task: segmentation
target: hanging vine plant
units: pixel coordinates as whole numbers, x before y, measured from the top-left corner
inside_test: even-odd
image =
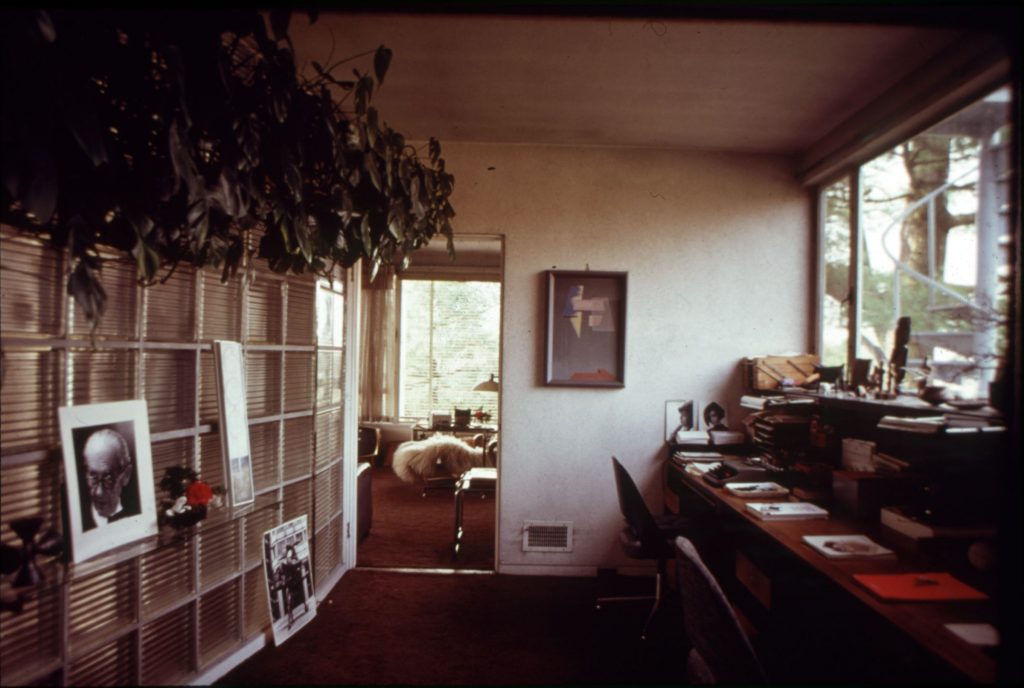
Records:
[[[391,63],[391,51],[383,46],[372,52],[372,67],[336,76],[351,60],[325,65],[315,63],[312,77],[298,74],[288,33],[289,11],[271,11],[269,32],[263,15],[254,11],[22,11],[5,13],[2,32],[2,222],[44,238],[70,255],[68,290],[94,328],[104,311],[107,300],[101,282],[101,248],[110,247],[134,257],[139,278],[145,285],[166,277],[180,263],[220,267],[226,280],[246,261],[245,230],[262,225],[265,229],[255,255],[281,273],[325,272],[366,258],[373,267],[409,260],[409,255],[439,233],[447,236],[452,255],[453,176],[446,172],[440,144],[431,137],[423,157],[384,121],[371,102]]]

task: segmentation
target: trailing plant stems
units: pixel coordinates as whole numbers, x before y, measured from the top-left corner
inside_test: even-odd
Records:
[[[84,11],[27,9],[6,13],[2,29],[3,91],[21,96],[5,100],[2,117],[4,159],[0,220],[69,252],[68,290],[94,330],[108,305],[100,274],[112,251],[134,258],[140,284],[168,280],[179,262],[222,268],[222,280],[261,257],[277,272],[325,274],[365,258],[375,275],[381,265],[409,261],[409,255],[439,233],[446,235],[452,257],[453,176],[446,171],[438,141],[430,139],[425,160],[370,104],[390,65],[392,52],[384,46],[335,62],[310,79],[297,73],[288,29],[289,11],[272,10],[269,36],[263,15],[251,10],[104,13]],[[355,81],[340,81],[330,72],[341,65],[374,54],[372,76],[354,69]],[[330,93],[332,85],[347,92],[338,100]],[[39,66],[30,73],[20,67],[26,62]],[[354,94],[353,110],[342,106]],[[260,229],[258,247],[249,239]]]

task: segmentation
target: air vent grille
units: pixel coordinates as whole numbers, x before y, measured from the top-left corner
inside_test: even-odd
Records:
[[[523,531],[523,552],[572,552],[572,532],[573,526],[572,522],[566,521],[553,522],[549,521],[525,521]]]

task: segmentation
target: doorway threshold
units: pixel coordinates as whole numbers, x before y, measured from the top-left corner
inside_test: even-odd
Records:
[[[431,574],[454,575],[495,575],[495,570],[475,569],[435,568],[393,567],[384,567],[362,566],[357,565],[356,570],[413,574]]]

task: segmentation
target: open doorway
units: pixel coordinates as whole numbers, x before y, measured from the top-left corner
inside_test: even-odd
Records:
[[[443,236],[414,254],[409,268],[363,281],[359,416],[362,431],[379,442],[372,457],[363,457],[358,474],[361,519],[357,556],[358,567],[432,569],[494,570],[498,504],[495,480],[500,442],[500,354],[502,301],[503,239],[496,235],[458,235],[455,239],[455,261],[450,260]],[[474,479],[459,485],[459,478],[471,467]]]

